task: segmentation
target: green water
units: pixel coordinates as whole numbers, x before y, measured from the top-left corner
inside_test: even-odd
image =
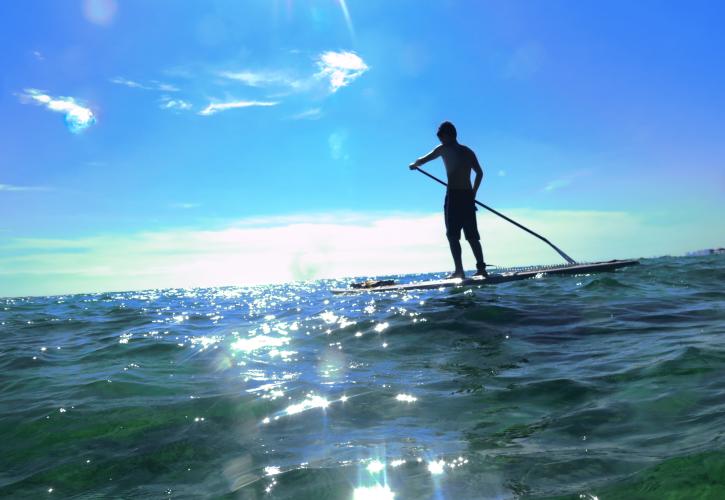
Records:
[[[30,298],[0,299],[0,443],[0,496],[11,498],[424,498],[725,499],[725,259],[721,256],[644,260],[640,266],[600,275],[545,278],[468,290],[422,291],[410,294],[332,296],[328,288],[346,284],[332,281],[248,288],[169,290]]]

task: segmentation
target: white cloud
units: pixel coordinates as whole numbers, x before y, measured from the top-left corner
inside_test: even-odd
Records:
[[[321,108],[312,108],[307,110],[306,110],[291,116],[290,118],[294,120],[315,120],[321,118],[322,114]]]
[[[215,114],[219,112],[237,108],[254,107],[265,107],[274,106],[279,103],[275,101],[243,101],[236,101],[216,103],[210,103],[209,105],[199,112],[200,115],[207,116]]]
[[[591,170],[587,169],[581,169],[576,171],[571,172],[561,178],[555,179],[549,182],[544,186],[543,191],[547,192],[551,192],[568,186],[573,183],[574,179],[591,174]]]
[[[92,125],[96,122],[95,116],[91,109],[78,104],[73,97],[53,97],[48,95],[37,89],[25,89],[25,93],[20,96],[22,100],[45,106],[48,109],[55,112],[59,112],[64,114],[66,123],[70,131],[74,133],[80,133]]]
[[[43,55],[40,51],[35,50],[32,53],[36,60],[40,61],[44,61],[45,59]]]
[[[126,86],[131,88],[148,89],[146,86],[138,82],[134,81],[121,77],[115,77],[109,80],[112,83],[121,85]]]
[[[556,179],[551,181],[547,183],[543,190],[548,192],[556,190],[567,186],[571,184],[572,180],[571,178],[563,178],[561,179]]]
[[[215,230],[178,229],[113,236],[98,236],[73,239],[14,239],[0,246],[0,296],[146,288],[238,285],[333,277],[448,271],[452,266],[441,213],[404,213],[400,214],[333,213],[282,217],[245,219]],[[576,259],[582,261],[660,255],[722,245],[721,235],[714,234],[706,221],[694,225],[690,219],[665,225],[656,217],[649,218],[622,212],[572,211],[546,211],[503,209],[504,213],[549,238]],[[562,262],[555,252],[529,235],[486,212],[479,212],[478,218],[486,262],[506,266]],[[468,245],[464,244],[464,265],[472,269],[473,261]]]
[[[319,69],[318,77],[329,79],[330,91],[335,92],[340,88],[346,86],[369,69],[365,62],[355,52],[346,51],[340,52],[328,51],[321,54],[317,62]]]
[[[249,70],[236,72],[230,71],[223,71],[218,74],[224,78],[240,82],[251,87],[260,87],[279,86],[288,87],[294,89],[299,89],[305,86],[305,82],[294,78],[281,72],[259,71],[250,71]]]
[[[318,71],[307,73],[304,77],[294,76],[306,73],[299,68],[290,67],[283,69],[275,69],[255,70],[245,69],[237,71],[226,70],[216,72],[219,76],[225,79],[239,82],[247,86],[255,88],[274,89],[278,92],[295,93],[310,92],[319,93],[321,84],[325,84],[333,93],[342,87],[346,86],[370,69],[360,56],[350,51],[327,51],[318,55],[315,62]]]
[[[125,86],[131,88],[146,90],[156,90],[166,92],[176,92],[181,90],[174,85],[153,80],[149,84],[145,84],[122,77],[115,77],[108,80],[112,83]]]
[[[162,96],[161,101],[160,108],[170,110],[179,110],[184,111],[189,110],[193,107],[191,103],[182,99],[173,99],[168,96]]]
[[[23,186],[4,184],[0,184],[0,191],[13,192],[17,192],[40,191],[49,191],[50,188],[42,186]]]
[[[177,92],[181,90],[177,87],[171,84],[156,81],[152,81],[152,82],[156,87],[157,90],[167,92]]]

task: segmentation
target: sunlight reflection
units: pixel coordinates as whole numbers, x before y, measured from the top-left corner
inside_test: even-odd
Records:
[[[334,312],[328,311],[324,312],[320,314],[320,319],[322,319],[325,323],[329,324],[333,324],[337,322],[338,316],[333,313]]]
[[[205,350],[211,346],[221,341],[221,337],[215,336],[203,336],[199,337],[194,337],[190,339],[191,345],[201,345],[201,350]]]
[[[315,395],[307,397],[308,399],[300,403],[295,404],[288,406],[285,410],[286,415],[292,415],[297,414],[310,409],[317,408],[321,408],[325,409],[330,405],[329,401],[320,396]]]
[[[428,466],[428,470],[431,474],[436,475],[441,474],[444,472],[444,468],[446,464],[447,463],[443,460],[439,460],[437,461],[433,461],[429,462]]]
[[[343,403],[349,400],[351,397],[343,395],[338,400],[329,400],[321,396],[312,394],[308,394],[306,399],[302,402],[290,405],[286,408],[271,417],[266,417],[260,422],[264,425],[269,424],[274,420],[275,422],[281,418],[279,417],[295,415],[311,409],[318,408],[326,409],[333,403],[339,402]]]
[[[375,474],[380,472],[384,470],[385,466],[383,463],[376,459],[374,460],[373,460],[367,465],[366,469],[371,473]]]
[[[353,500],[393,500],[395,496],[395,493],[391,491],[387,485],[378,485],[380,484],[368,487],[359,487],[354,489],[353,496]]]
[[[271,347],[281,347],[289,342],[288,338],[273,337],[265,335],[258,335],[250,338],[240,339],[231,344],[231,349],[241,351],[251,352],[262,348]]]
[[[411,403],[417,401],[417,398],[409,394],[399,394],[396,396],[396,400],[403,402]]]
[[[277,475],[281,473],[281,471],[280,467],[276,466],[268,466],[264,468],[264,470],[266,475],[269,476]]]

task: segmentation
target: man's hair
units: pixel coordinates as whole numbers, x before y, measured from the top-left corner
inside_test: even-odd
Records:
[[[448,137],[456,139],[457,133],[455,126],[449,121],[445,121],[439,126],[437,134],[440,137]]]

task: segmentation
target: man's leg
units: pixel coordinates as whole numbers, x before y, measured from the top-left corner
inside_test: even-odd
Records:
[[[455,267],[454,273],[449,277],[459,277],[463,278],[464,274],[462,262],[462,251],[460,243],[461,230],[462,228],[455,209],[455,200],[451,200],[447,192],[444,207],[446,233]]]
[[[485,271],[485,267],[486,267],[483,256],[482,247],[479,239],[469,239],[468,241],[470,245],[476,260],[476,267],[479,272]]]
[[[464,273],[462,262],[462,251],[460,243],[460,234],[458,238],[453,235],[449,235],[448,238],[449,244],[455,267],[454,275],[463,275]]]
[[[485,276],[485,264],[481,245],[480,241],[480,237],[477,226],[475,202],[471,196],[470,210],[468,212],[463,228],[464,234],[471,247],[473,253],[476,260],[477,275],[481,275]]]

